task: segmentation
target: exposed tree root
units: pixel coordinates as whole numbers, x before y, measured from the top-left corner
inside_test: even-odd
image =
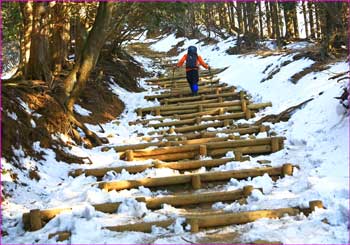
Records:
[[[288,121],[291,115],[295,110],[299,109],[307,103],[313,100],[313,98],[311,98],[297,105],[290,107],[287,109],[276,115],[274,114],[265,116],[257,121],[256,120],[255,125],[260,125],[265,122],[270,122],[274,124],[279,122],[282,121]]]

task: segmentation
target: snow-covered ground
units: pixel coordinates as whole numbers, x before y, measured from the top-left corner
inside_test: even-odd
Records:
[[[288,122],[283,122],[269,126],[278,134],[287,138],[284,149],[270,155],[251,158],[250,162],[231,162],[209,171],[220,170],[243,169],[260,166],[256,161],[262,159],[271,160],[271,166],[279,166],[287,162],[299,165],[300,169],[292,175],[274,182],[268,175],[240,181],[232,179],[221,190],[234,190],[248,184],[263,188],[262,192],[256,190],[245,205],[215,203],[212,208],[232,211],[301,206],[307,207],[310,200],[322,200],[326,209],[318,210],[309,216],[285,217],[279,220],[262,219],[249,224],[224,228],[225,232],[240,232],[242,242],[249,242],[259,239],[289,243],[348,243],[349,209],[349,118],[344,116],[345,111],[334,97],[338,97],[346,81],[339,82],[328,79],[335,74],[349,69],[347,62],[340,62],[333,64],[327,70],[306,75],[296,85],[290,82],[290,77],[313,64],[313,60],[301,59],[280,67],[282,63],[292,59],[293,55],[276,55],[263,58],[252,55],[229,55],[224,52],[235,44],[235,40],[231,38],[213,45],[203,45],[196,40],[177,38],[172,34],[164,37],[150,47],[156,51],[166,52],[179,42],[184,40],[183,51],[172,60],[180,59],[189,45],[196,45],[199,53],[213,68],[229,68],[216,76],[224,82],[250,92],[254,102],[271,101],[274,105],[258,113],[256,119],[268,114],[276,114],[292,106],[311,98],[314,99],[294,113]],[[156,228],[149,234],[134,232],[111,232],[100,227],[135,222],[160,220],[169,217],[178,217],[176,209],[168,205],[157,211],[148,210],[144,204],[136,201],[135,196],[155,196],[170,193],[166,191],[152,191],[144,187],[128,190],[106,192],[96,187],[97,178],[81,176],[74,178],[68,176],[68,171],[81,167],[80,165],[57,162],[53,151],[41,148],[37,142],[32,146],[38,151],[46,152],[45,160],[36,162],[28,158],[23,158],[21,165],[29,169],[37,167],[41,177],[40,181],[28,180],[28,176],[2,159],[3,169],[12,169],[27,186],[18,185],[14,183],[8,172],[3,172],[1,178],[6,189],[16,189],[13,196],[4,199],[2,205],[3,229],[9,234],[3,237],[2,243],[56,243],[55,239],[48,239],[46,234],[68,230],[72,232],[71,243],[187,243],[206,235],[204,231],[194,235],[179,226],[184,219],[178,218],[177,223],[166,229]],[[143,140],[136,134],[141,133],[146,134],[154,128],[144,128],[140,125],[129,126],[128,122],[137,119],[135,108],[157,105],[158,101],[152,102],[146,101],[143,97],[151,93],[151,89],[140,79],[140,85],[148,89],[145,93],[132,93],[123,89],[111,78],[110,89],[124,101],[126,108],[120,118],[103,125],[105,133],[99,133],[100,127],[95,125],[86,125],[100,136],[108,137],[111,146],[139,143]],[[62,213],[50,221],[43,229],[33,232],[25,232],[22,225],[21,214],[35,208],[65,207],[74,206],[73,210]],[[87,168],[118,166],[128,164],[112,149],[104,153],[101,146],[89,150],[76,145],[67,151],[80,156],[89,157],[93,163]],[[171,175],[179,173],[169,169],[149,169],[141,173],[136,174],[108,172],[103,180],[118,180]],[[91,204],[123,201],[116,214],[106,214],[95,211]],[[146,69],[154,68],[152,61],[144,57],[134,57],[142,61]],[[90,112],[79,106],[75,106],[76,113],[88,115]],[[260,83],[274,69],[281,69],[270,79]],[[295,50],[299,45],[303,47],[308,44],[303,43],[290,46]],[[16,154],[23,156],[22,149],[15,149]],[[150,163],[141,160],[138,164]],[[64,136],[54,136],[67,140]]]

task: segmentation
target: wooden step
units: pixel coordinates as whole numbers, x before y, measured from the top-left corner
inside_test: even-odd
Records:
[[[228,86],[230,87],[211,88],[202,89],[198,91],[198,94],[217,94],[231,92],[235,92],[235,88],[236,89],[234,86]],[[163,99],[168,98],[172,98],[180,96],[189,96],[193,94],[190,92],[185,92],[183,93],[164,93],[162,94],[145,96],[144,98],[147,100]]]
[[[132,165],[133,166],[127,165],[115,167],[100,168],[86,169],[75,169],[69,173],[70,176],[75,177],[85,174],[87,176],[93,176],[99,178],[104,177],[107,172],[112,171],[117,173],[121,173],[123,169],[124,170],[132,174],[142,172],[147,169],[152,167],[157,168],[168,168],[176,170],[188,170],[197,169],[203,167],[210,168],[219,166],[227,163],[233,161],[249,161],[249,156],[243,156],[238,154],[233,158],[228,158],[205,160],[179,161],[173,162],[163,162],[155,159],[152,164]]]
[[[154,149],[135,150],[133,151],[131,150],[120,155],[120,159],[129,161],[136,160],[156,159],[166,161],[171,161],[185,159],[190,156],[194,157],[200,154],[200,149],[204,147],[206,148],[206,156],[216,157],[219,156],[224,155],[229,151],[239,152],[243,154],[248,154],[267,153],[276,152],[283,149],[283,145],[284,137],[267,137],[269,138],[249,139],[235,140],[231,141],[221,142],[211,142],[199,144],[178,146],[161,147]],[[132,155],[132,160],[128,155]],[[183,157],[180,155],[183,154]]]
[[[163,81],[175,80],[182,79],[186,78],[186,75],[179,75],[181,76],[176,76],[172,77],[172,76],[161,78],[148,79],[146,82],[155,83]],[[211,70],[211,74],[209,71],[205,71],[201,70],[199,72],[200,77],[211,76],[220,73],[228,68],[226,67],[227,68],[219,69],[215,69]]]
[[[199,133],[190,133],[182,134],[170,135],[166,135],[169,132],[165,131],[157,131],[160,133],[165,135],[162,136],[146,136],[142,137],[142,140],[150,142],[151,141],[156,140],[160,140],[166,139],[170,141],[180,140],[205,138],[212,137],[216,137],[216,135],[220,133],[225,134],[231,134],[236,133],[240,135],[251,134],[256,134],[262,132],[267,132],[271,129],[269,128],[271,127],[262,125],[258,126],[252,126],[250,125],[246,127],[242,127],[239,125],[234,125],[237,127],[231,127],[228,129],[219,130],[210,132],[206,131],[203,131]]]
[[[290,216],[295,216],[301,213],[308,216],[317,208],[323,208],[322,201],[317,200],[309,202],[309,208],[303,208],[297,207],[285,208],[271,209],[237,212],[224,212],[217,214],[211,214],[196,216],[187,215],[189,216],[183,215],[186,219],[183,225],[186,228],[189,224],[192,233],[200,232],[200,229],[205,229],[230,225],[238,225],[253,222],[262,218],[268,218],[272,219],[281,218],[287,215]],[[159,227],[166,228],[175,223],[176,219],[172,218],[160,221],[148,222],[142,222],[131,224],[103,227],[111,231],[122,232],[128,231],[151,232],[154,226]],[[53,233],[61,238],[68,239],[72,232],[68,231]],[[49,237],[53,237],[53,235],[49,233]]]
[[[193,188],[198,189],[198,184],[199,186],[202,182],[206,182],[221,181],[228,180],[232,178],[239,179],[245,179],[249,177],[254,177],[261,176],[267,174],[274,177],[279,176],[291,175],[293,171],[293,165],[289,164],[286,164],[281,167],[265,167],[261,168],[249,169],[226,171],[219,171],[202,173],[190,174],[184,174],[165,177],[150,178],[146,178],[134,180],[123,180],[119,181],[99,182],[98,187],[104,190],[109,191],[114,190],[119,191],[119,190],[136,188],[141,186],[148,187],[162,187],[181,184],[185,184],[192,183]]]
[[[226,92],[228,93],[212,94],[204,94],[196,96],[192,96],[177,98],[173,98],[161,99],[160,102],[161,104],[165,104],[165,105],[169,104],[184,103],[195,101],[198,101],[211,99],[222,98],[234,100],[236,99],[240,99],[240,93],[238,92]]]
[[[252,192],[254,188],[253,186],[246,186],[242,189],[239,189],[232,191],[205,192],[199,193],[179,194],[157,197],[137,197],[136,200],[140,202],[144,202],[147,208],[152,209],[157,209],[161,208],[163,204],[167,204],[171,205],[175,207],[198,204],[204,203],[208,203],[233,201],[248,197]],[[49,221],[61,213],[67,211],[71,211],[73,207],[67,207],[65,208],[60,208],[41,210],[36,209],[22,215],[22,219],[24,226],[25,230],[34,231],[42,228]],[[111,214],[117,212],[121,202],[115,202],[113,203],[107,203],[97,204],[91,205],[98,211]],[[32,227],[31,223],[33,219],[37,219],[40,224],[42,224],[36,227]]]

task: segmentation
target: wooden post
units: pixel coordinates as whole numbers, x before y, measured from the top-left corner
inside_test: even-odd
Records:
[[[242,156],[243,156],[242,152],[234,151],[235,159],[235,161],[242,161]]]
[[[279,142],[278,138],[274,137],[272,137],[271,140],[271,152],[273,153],[279,151]]]
[[[218,100],[219,103],[222,103],[223,101],[223,97],[219,97]]]
[[[200,175],[193,175],[191,179],[193,189],[195,189],[196,190],[201,188],[201,180]]]
[[[201,122],[201,118],[200,117],[196,117],[196,124],[200,124]]]
[[[293,165],[291,164],[284,164],[282,167],[282,176],[284,177],[288,175],[291,176],[293,173]]]
[[[137,115],[140,117],[142,117],[142,109],[137,109]]]
[[[245,114],[246,120],[248,120],[252,118],[252,113],[250,109],[246,109]]]
[[[164,99],[164,104],[167,105],[168,105],[168,99]]]
[[[252,192],[254,188],[252,185],[247,185],[249,186],[244,186],[243,189],[243,194],[245,198],[246,198],[251,195]]]
[[[199,232],[199,228],[198,219],[190,219],[186,222],[189,224],[190,224],[191,228],[191,233],[195,233]]]
[[[314,200],[316,201],[311,201],[310,200],[309,205],[311,212],[315,211],[316,208],[324,208],[323,205],[322,201],[318,200]]]
[[[259,128],[260,132],[267,132],[268,131],[268,127],[267,127],[264,125],[260,125]]]
[[[41,229],[42,227],[42,222],[41,218],[40,209],[33,209],[35,210],[30,210],[29,217],[30,215],[30,225],[31,231],[35,231]]]
[[[247,108],[247,103],[245,99],[243,99],[245,98],[241,99],[241,103],[242,111],[245,112],[246,112]]]
[[[207,149],[206,145],[200,145],[199,148],[199,155],[202,156],[207,156]]]
[[[155,111],[156,116],[160,116],[161,115],[160,110],[160,108],[157,108]]]
[[[198,112],[203,112],[203,105],[198,105]]]
[[[124,159],[127,161],[133,161],[134,160],[134,156],[133,152],[134,154],[133,150],[126,150],[125,153],[126,158]]]
[[[171,127],[168,132],[170,133],[168,134],[174,134],[175,132],[175,128],[173,127]]]
[[[230,124],[229,120],[225,119],[227,120],[224,120],[224,127],[228,127]]]
[[[219,115],[223,115],[225,111],[224,112],[224,108],[220,107],[222,108],[219,108]]]

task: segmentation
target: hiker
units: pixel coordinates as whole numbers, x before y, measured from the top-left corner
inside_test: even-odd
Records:
[[[197,49],[195,46],[191,46],[189,47],[188,48],[188,52],[182,57],[174,68],[174,69],[182,66],[185,61],[186,61],[186,77],[191,89],[192,93],[193,97],[194,96],[198,95],[198,85],[199,75],[198,71],[199,67],[199,64],[210,71],[210,67],[203,61],[202,57],[197,54]]]

